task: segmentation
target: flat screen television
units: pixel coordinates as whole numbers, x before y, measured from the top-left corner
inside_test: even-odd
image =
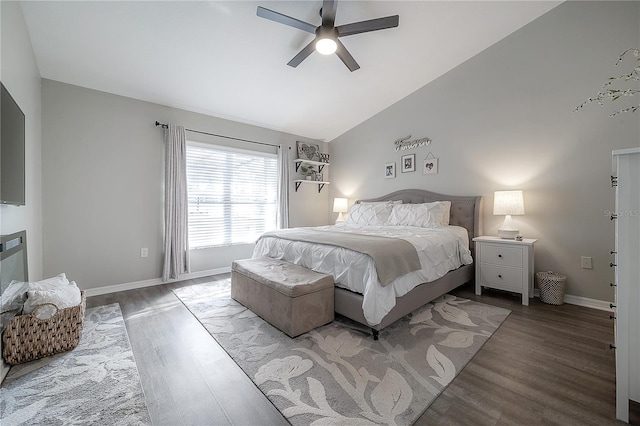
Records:
[[[0,83],[1,88],[0,99],[0,204],[25,205],[25,115],[3,84]]]

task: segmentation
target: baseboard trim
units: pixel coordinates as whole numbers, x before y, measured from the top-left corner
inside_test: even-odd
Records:
[[[573,295],[565,295],[564,299],[565,303],[577,305],[590,308],[606,311],[614,311],[610,306],[611,302],[594,299],[587,298]]]
[[[124,291],[159,285],[180,281],[227,273],[231,271],[231,267],[220,268],[195,272],[182,275],[177,279],[173,279],[168,281],[164,281],[160,278],[156,278],[152,279],[100,287],[95,288],[85,289],[85,295],[88,297]]]
[[[180,278],[167,281],[164,281],[160,278],[146,280],[87,289],[84,290],[87,297],[100,295],[136,289],[191,279],[201,278],[202,277],[227,273],[231,271],[231,267],[224,267],[215,269],[200,271],[182,275]],[[610,306],[611,302],[577,296],[573,295],[565,294],[564,299],[565,303],[606,311],[614,311]],[[534,296],[539,298],[539,290],[534,288]]]
[[[565,294],[564,299],[564,303],[571,304],[589,308],[606,311],[614,311],[610,306],[611,302],[577,296],[573,295]],[[539,290],[534,288],[534,296],[539,298]]]

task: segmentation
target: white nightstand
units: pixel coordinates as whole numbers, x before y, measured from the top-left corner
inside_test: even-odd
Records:
[[[504,239],[490,236],[483,236],[472,239],[475,243],[475,294],[481,295],[482,287],[488,287],[522,294],[522,305],[529,305],[529,298],[533,298],[534,272],[534,244],[538,239],[524,239],[520,241]]]

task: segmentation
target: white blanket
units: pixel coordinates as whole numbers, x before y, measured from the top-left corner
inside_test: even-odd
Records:
[[[473,261],[469,249],[468,233],[466,229],[455,226],[433,229],[399,226],[364,226],[349,224],[341,224],[333,226],[321,226],[314,229],[324,229],[336,232],[348,232],[401,238],[415,245],[420,259],[421,270],[404,275],[385,287],[380,284],[371,257],[354,251],[338,247],[266,237],[259,240],[254,249],[253,257],[272,257],[303,266],[318,272],[332,275],[337,286],[363,294],[363,314],[370,325],[379,324],[386,315],[395,305],[395,299],[405,294],[420,284],[433,281],[443,276],[448,272]]]

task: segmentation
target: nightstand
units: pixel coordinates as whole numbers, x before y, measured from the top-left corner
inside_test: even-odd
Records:
[[[488,287],[522,294],[522,305],[529,305],[529,298],[533,298],[534,250],[534,245],[537,239],[524,239],[520,241],[504,239],[490,236],[483,236],[472,239],[475,243],[475,295],[481,295],[482,287]]]

